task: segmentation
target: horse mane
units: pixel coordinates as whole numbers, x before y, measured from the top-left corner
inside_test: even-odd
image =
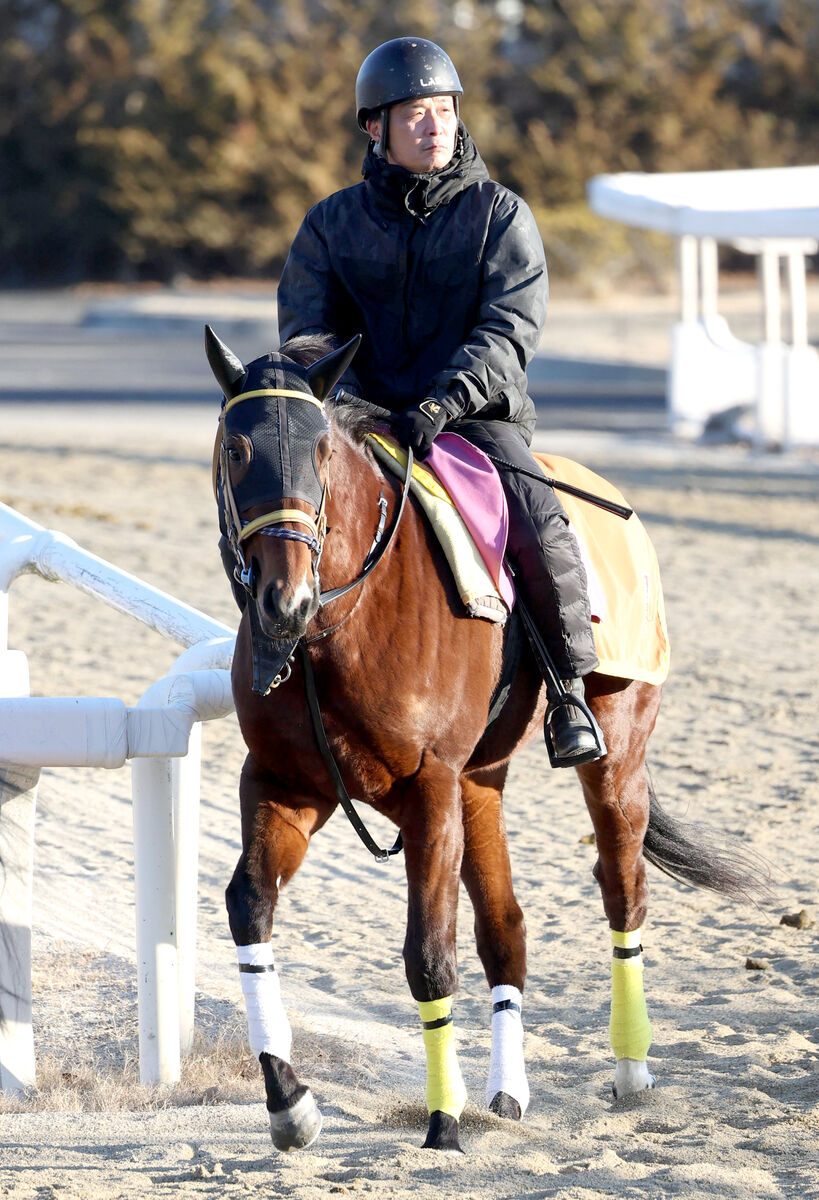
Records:
[[[340,398],[337,393],[327,400],[334,426],[358,444],[363,445],[368,434],[375,432],[383,432],[388,412],[357,395],[344,390]],[[301,366],[308,366],[338,348],[338,339],[330,333],[319,331],[292,337],[280,346],[280,353]]]

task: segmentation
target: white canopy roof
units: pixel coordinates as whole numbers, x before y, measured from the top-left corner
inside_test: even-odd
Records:
[[[658,174],[627,173],[594,177],[587,185],[589,204],[595,213],[631,225],[679,236],[691,235],[729,241],[739,237],[756,238],[782,238],[819,237],[819,165],[780,168]]]

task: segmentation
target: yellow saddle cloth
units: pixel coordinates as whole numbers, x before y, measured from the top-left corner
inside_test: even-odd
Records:
[[[635,513],[627,520],[559,490],[558,494],[580,545],[588,577],[593,616],[593,631],[601,674],[660,685],[667,677],[670,663],[670,649],[659,568],[654,549],[646,530]],[[434,474],[418,462],[414,464],[412,490],[422,504],[451,567],[461,597],[470,615],[503,622],[507,610],[455,505]],[[564,457],[538,453],[535,457],[546,475],[624,505],[629,505],[617,488],[593,471]],[[371,434],[367,440],[379,460],[395,473],[403,476],[407,455],[390,440]]]
[[[659,684],[667,677],[670,665],[670,648],[659,568],[654,547],[636,512],[627,521],[563,491],[557,491],[580,544],[588,571],[590,566],[603,593],[604,610],[592,624],[599,663],[598,672],[612,676]],[[593,471],[569,459],[539,452],[535,457],[547,475],[620,504],[628,504],[618,489]]]

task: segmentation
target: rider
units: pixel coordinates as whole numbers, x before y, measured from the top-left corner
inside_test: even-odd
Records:
[[[383,43],[364,60],[356,81],[357,120],[370,139],[363,167],[363,182],[331,195],[309,211],[292,244],[277,293],[281,342],[298,335],[325,331],[344,343],[356,333],[365,335],[352,371],[342,379],[343,387],[397,413],[396,436],[423,458],[444,426],[508,464],[499,468],[509,507],[508,554],[516,574],[516,588],[533,616],[566,690],[583,698],[583,677],[597,666],[584,567],[564,510],[550,487],[515,468],[540,474],[529,449],[536,413],[527,391],[526,367],[537,347],[546,314],[548,283],[542,242],[530,210],[522,199],[492,179],[458,114],[462,86],[449,55],[429,40],[405,37]],[[569,766],[601,757],[602,738],[579,707],[563,704],[552,711],[548,728],[555,765]]]

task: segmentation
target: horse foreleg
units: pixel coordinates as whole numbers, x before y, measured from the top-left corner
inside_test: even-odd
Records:
[[[331,809],[306,801],[302,804],[276,787],[248,756],[243,770],[240,790],[242,809],[243,851],[225,895],[229,921],[236,948],[247,1014],[249,1043],[260,1062],[264,1078],[272,1141],[279,1150],[301,1149],[313,1143],[321,1130],[321,1115],[309,1089],[300,1083],[291,1065],[291,1029],[282,998],[271,941],[273,915],[280,887],[289,881],[302,862],[312,832],[326,820]]]
[[[459,876],[463,846],[460,795],[457,777],[451,769],[427,753],[411,786],[407,788],[401,819],[408,885],[408,921],[404,952],[406,974],[412,995],[418,1003],[423,1030],[427,1070],[426,1093],[429,1122],[424,1148],[458,1151],[458,1122],[467,1098],[457,1058],[452,1021],[452,997],[457,985],[456,928]]]
[[[647,882],[642,849],[649,816],[649,799],[644,758],[647,739],[653,727],[659,702],[659,690],[646,684],[632,683],[626,688],[592,698],[593,709],[604,730],[609,753],[599,761],[577,768],[595,831],[598,855],[594,873],[601,889],[604,908],[611,929],[612,949],[610,1040],[616,1059],[614,1093],[617,1098],[655,1086],[646,1061],[652,1035],[644,994],[641,930],[647,911]]]
[[[462,877],[474,908],[476,944],[491,990],[492,1004],[492,1042],[486,1096],[488,1107],[500,1116],[518,1120],[525,1113],[530,1097],[523,1052],[522,995],[526,973],[526,934],[523,915],[514,895],[501,801],[507,769],[503,767],[461,778],[464,831],[464,850]]]

